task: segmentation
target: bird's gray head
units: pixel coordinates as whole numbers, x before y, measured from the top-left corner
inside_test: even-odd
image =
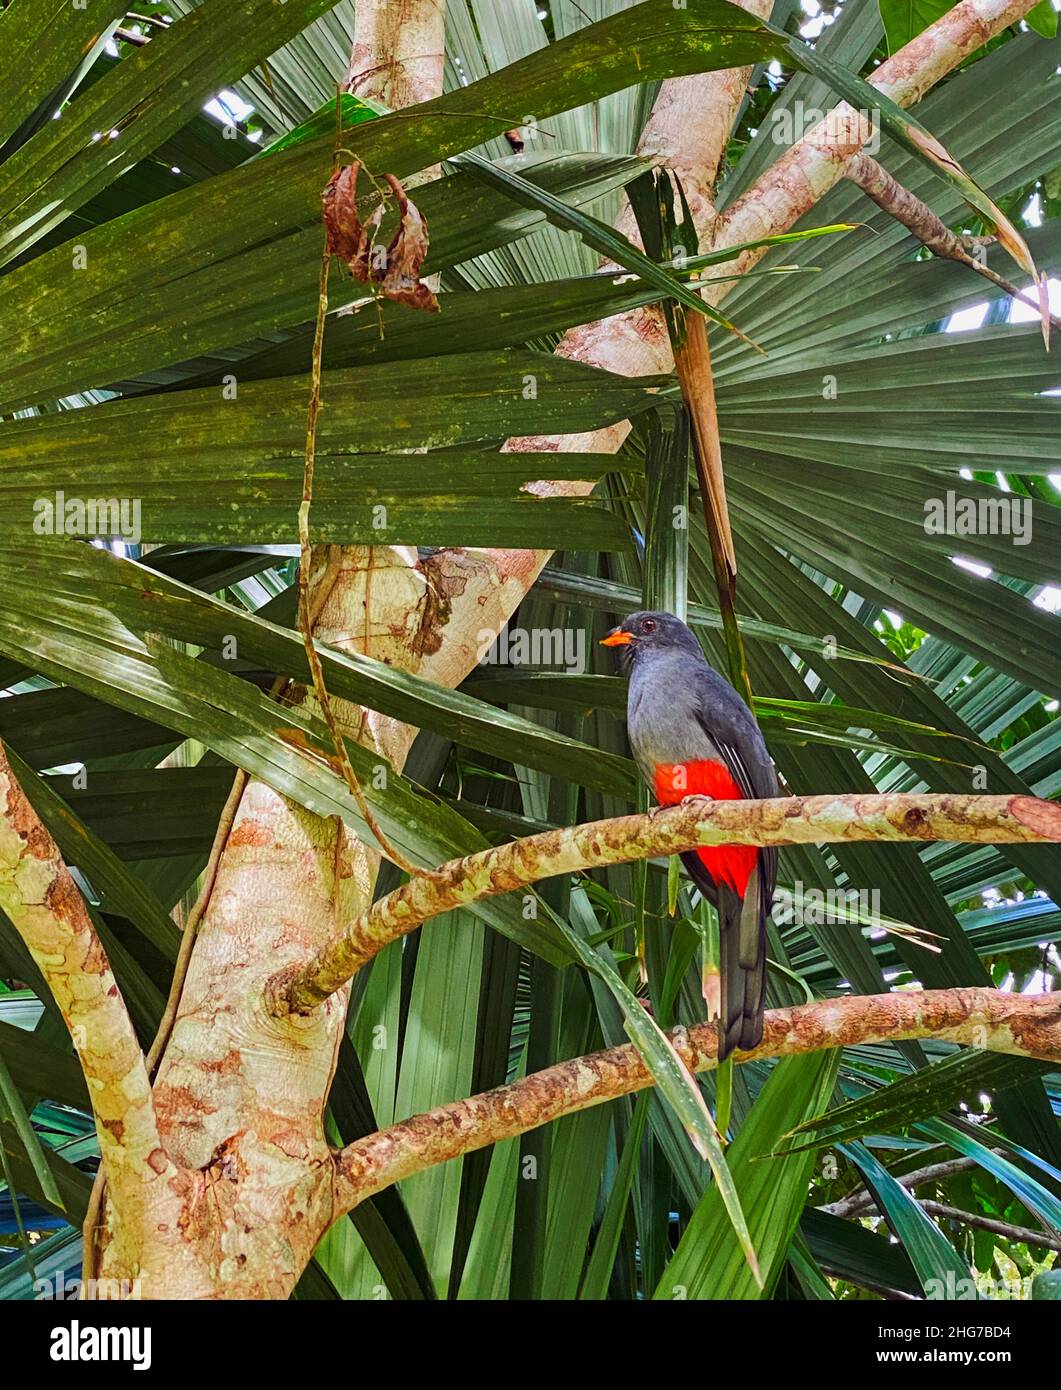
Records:
[[[620,648],[624,664],[634,663],[657,654],[681,652],[693,656],[701,661],[705,660],[699,641],[687,626],[673,614],[657,611],[639,611],[628,616],[619,627],[612,630],[602,641],[602,645]]]

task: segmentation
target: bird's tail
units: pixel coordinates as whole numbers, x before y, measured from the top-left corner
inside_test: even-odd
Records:
[[[725,884],[720,886],[718,906],[720,947],[721,1013],[719,1032],[719,1061],[723,1061],[734,1049],[751,1050],[762,1041],[766,974],[766,923],[760,900],[759,872],[756,868],[743,899]]]
[[[721,1001],[718,1034],[718,1060],[722,1063],[735,1049],[750,1050],[762,1041],[766,977],[766,911],[761,890],[761,865],[757,865],[750,878],[743,898],[725,883],[715,884],[704,871],[694,852],[681,856],[696,884],[716,907],[719,921]]]

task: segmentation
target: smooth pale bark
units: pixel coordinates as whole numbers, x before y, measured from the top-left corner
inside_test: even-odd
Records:
[[[346,991],[339,991],[313,1019],[275,1020],[263,1006],[265,984],[277,968],[306,962],[369,903],[379,859],[374,848],[251,780],[247,787],[220,859],[209,904],[203,915],[177,1017],[155,1084],[156,1109],[166,1149],[191,1183],[187,1196],[199,1211],[202,1225],[183,1219],[153,1242],[160,1251],[177,1240],[198,1262],[195,1280],[170,1281],[158,1268],[147,1296],[283,1297],[289,1292],[331,1218],[331,1169],[323,1134],[323,1114],[346,1010]],[[427,675],[444,644],[452,606],[468,588],[475,559],[418,561],[411,548],[361,547],[322,551],[315,580],[319,638]],[[377,96],[396,109],[441,91],[445,12],[441,0],[388,0],[359,5],[348,87],[361,96]],[[746,74],[712,74],[665,84],[645,141],[683,167],[694,195],[712,179]],[[379,714],[334,702],[341,723],[400,770],[416,731]],[[457,684],[480,657],[473,636],[470,646],[450,654],[448,684]],[[109,1245],[99,1267],[104,1278],[127,1278],[131,1270]],[[500,611],[490,603],[477,606],[477,629],[501,624]],[[695,176],[710,161],[709,179]],[[515,589],[502,602],[515,604]]]
[[[354,39],[346,84],[347,90],[364,99],[378,99],[392,109],[403,109],[431,99],[442,92],[445,49],[445,0],[357,0]]]
[[[164,1145],[179,1172],[171,1220],[144,1236],[144,1297],[287,1298],[332,1217],[331,1163],[324,1135],[324,1112],[347,1010],[343,991],[311,1023],[279,1024],[263,1007],[264,985],[279,963],[303,963],[369,903],[380,856],[333,819],[321,819],[252,779],[247,785],[219,861],[213,889],[201,922],[175,1024],[155,1081],[155,1104]],[[323,548],[314,558],[313,598],[318,638],[416,671],[436,613],[429,575],[417,567],[415,550],[384,547]],[[351,89],[398,106],[427,99],[441,92],[445,18],[443,0],[389,0],[358,5]],[[416,731],[358,706],[332,702],[343,729],[400,770]],[[137,1273],[112,1245],[101,1252],[100,1277],[122,1280]]]
[[[446,623],[421,666],[421,674],[444,685],[455,686],[472,670],[484,645],[483,634],[500,631],[542,570],[551,552],[495,549],[448,549],[433,556],[435,579],[446,598]],[[680,177],[696,224],[706,228],[715,221],[714,188],[733,123],[751,74],[750,67],[678,78],[663,83],[637,148],[640,155],[661,160]],[[673,362],[663,317],[651,306],[568,331],[557,350],[562,355],[629,376],[671,371]],[[506,449],[522,451],[617,452],[630,430],[623,422],[599,431],[560,437],[530,437],[509,440]],[[585,494],[591,484],[541,482],[533,489],[542,494]],[[635,220],[625,202],[616,226],[627,236],[639,242]],[[768,18],[774,0],[735,0],[745,11]]]
[[[506,1086],[414,1116],[347,1146],[335,1155],[337,1208],[345,1212],[376,1192],[423,1169],[520,1134],[565,1116],[643,1089],[654,1083],[641,1057],[631,1044],[566,1061]],[[984,988],[931,991],[909,990],[882,995],[850,997],[766,1012],[763,1041],[755,1050],[735,1055],[738,1063],[851,1046],[930,1038],[1052,1062],[1061,1061],[1061,993],[1027,997]],[[677,1052],[694,1073],[717,1066],[716,1026],[706,1023],[669,1033]]]
[[[867,118],[843,101],[762,175],[722,216],[711,237],[713,246],[727,246],[782,232],[813,207],[843,176],[846,161],[862,147],[871,132]],[[1035,0],[963,0],[887,60],[868,79],[870,84],[903,108],[919,101],[933,86],[991,38],[1020,20],[1034,7]],[[749,252],[720,268],[720,272],[747,269],[766,253]],[[721,286],[704,296],[714,303],[723,298],[729,288]]]
[[[346,1010],[346,991],[340,991],[312,1019],[276,1020],[264,1007],[265,984],[279,966],[304,964],[369,903],[379,857],[374,848],[251,780],[247,786],[219,862],[210,902],[204,912],[174,1028],[155,1083],[155,1102],[164,1144],[183,1176],[181,1215],[150,1239],[152,1275],[146,1297],[283,1297],[289,1292],[332,1216],[331,1168],[323,1135],[323,1114]],[[453,606],[473,584],[478,556],[433,557],[421,564],[410,548],[362,547],[321,552],[314,582],[319,615],[315,631],[320,638],[440,680],[433,666],[447,642]],[[395,107],[429,98],[441,89],[445,10],[439,0],[359,5],[349,88]],[[698,208],[707,196],[747,74],[712,74],[665,83],[643,143],[681,167]],[[416,731],[380,715],[334,702],[341,723],[400,770]],[[525,575],[500,598],[476,605],[476,629],[468,645],[449,643],[446,684],[457,684],[480,657],[475,633],[500,624],[527,586]],[[102,1251],[100,1276],[120,1280],[134,1272],[112,1244]],[[187,1255],[195,1266],[194,1277],[184,1268]]]

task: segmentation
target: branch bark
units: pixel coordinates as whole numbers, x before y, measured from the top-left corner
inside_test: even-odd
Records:
[[[346,90],[363,99],[378,99],[396,111],[429,100],[442,92],[444,65],[444,26],[445,0],[357,0],[353,44],[346,82]]]
[[[658,156],[683,179],[697,225],[704,229],[702,249],[723,247],[785,232],[841,178],[847,159],[861,148],[870,133],[868,124],[842,103],[773,165],[746,193],[719,216],[713,205],[713,188],[730,129],[748,79],[748,69],[665,82],[638,152]],[[432,579],[445,603],[446,626],[425,656],[419,673],[444,685],[456,686],[474,666],[484,630],[500,631],[548,561],[549,551],[450,549],[433,557]],[[902,106],[910,106],[984,43],[1025,16],[1036,0],[963,0],[876,69],[869,82]],[[671,372],[673,360],[662,315],[652,306],[568,331],[557,350],[560,355],[632,376]],[[520,451],[617,452],[631,430],[628,421],[603,430],[574,436],[513,439],[506,447]],[[541,482],[533,490],[544,495],[585,495],[590,484]],[[713,275],[732,275],[750,268],[765,252],[747,253],[711,270]],[[705,287],[704,299],[715,305],[733,288],[733,281]],[[767,17],[772,0],[737,0],[748,12]],[[628,209],[618,223],[626,233],[635,230]]]
[[[324,1136],[324,1109],[346,1011],[346,992],[339,992],[311,1019],[277,1020],[262,1008],[264,984],[279,965],[303,963],[369,904],[378,863],[377,851],[251,780],[247,786],[225,846],[202,920],[175,1024],[154,1085],[160,1130],[181,1175],[168,1236],[152,1240],[151,1296],[284,1297],[290,1290],[331,1218],[330,1162]],[[476,604],[469,642],[452,641],[451,606],[474,587],[472,575],[493,570],[488,557],[419,560],[411,547],[330,548],[314,556],[315,636],[455,686],[478,661],[477,632],[492,623],[497,631],[527,585],[497,585],[500,603]],[[442,89],[443,0],[367,0],[358,6],[348,89],[381,98],[394,109],[435,96]],[[716,73],[664,84],[645,138],[688,173],[691,193],[714,176],[746,74]],[[400,771],[417,730],[373,711],[335,703],[343,728]],[[130,1270],[103,1252],[101,1276],[122,1279]]]
[[[370,902],[379,859],[376,849],[349,835],[337,819],[322,819],[252,779],[247,784],[223,845],[154,1089],[159,1131],[177,1173],[139,1250],[102,1249],[99,1276],[118,1281],[142,1275],[145,1297],[287,1298],[332,1217],[329,1149],[324,1134],[324,1113],[347,1010],[342,991],[307,1027],[281,1025],[261,1008],[263,986],[281,960],[301,963]],[[424,631],[435,611],[428,576],[418,568],[415,549],[325,547],[313,555],[312,596],[315,636],[326,642],[416,670]],[[362,95],[381,95],[395,108],[441,93],[445,19],[443,0],[365,0],[356,9],[352,88]],[[362,708],[335,700],[333,708],[342,730],[400,770],[416,730]],[[313,698],[305,689],[291,685],[282,696],[288,703]]]
[[[69,1030],[88,1086],[100,1147],[102,1168],[110,1185],[121,1220],[111,1227],[114,1241],[134,1243],[159,1187],[175,1173],[162,1145],[146,1065],[137,1037],[84,901],[47,830],[34,811],[13,774],[4,747],[0,743],[0,903],[43,974]]]
[[[721,215],[712,233],[712,246],[723,247],[786,231],[842,178],[848,160],[860,150],[872,132],[868,117],[842,102],[777,161]],[[962,0],[882,64],[867,80],[872,86],[904,108],[916,103],[939,81],[995,35],[1024,17],[1034,6],[1035,0]],[[721,275],[746,271],[766,253],[762,250],[747,252],[713,271]],[[710,286],[704,297],[714,304],[732,289],[732,283]]]
[[[417,877],[374,903],[301,969],[279,971],[267,985],[268,1007],[278,1016],[309,1013],[338,989],[389,942],[444,912],[552,877],[655,856],[670,856],[702,845],[745,844],[764,846],[845,841],[950,841],[993,844],[1061,841],[1061,805],[1025,796],[854,794],[840,796],[792,797],[758,801],[717,801],[693,797],[676,807],[549,831],[450,862],[430,875]]]
[[[852,181],[879,207],[906,227],[919,241],[936,255],[960,261],[975,270],[980,268],[969,248],[989,243],[993,238],[983,237],[966,240],[953,231],[924,203],[901,184],[875,159],[863,150],[847,160],[844,171],[845,177]]]
[[[263,1008],[264,987],[278,966],[299,966],[320,951],[342,923],[358,919],[369,903],[379,857],[372,849],[251,780],[227,838],[155,1089],[159,1131],[178,1172],[154,1218],[142,1261],[112,1244],[103,1253],[101,1276],[121,1279],[145,1269],[152,1297],[286,1297],[320,1236],[335,1215],[334,1169],[324,1137],[324,1108],[347,1006],[341,990],[310,1017],[276,1018]],[[410,549],[360,547],[315,556],[315,593],[320,599],[319,639],[373,655],[452,688],[477,664],[483,629],[500,631],[547,558],[539,552],[444,552],[419,563]],[[443,0],[365,0],[357,8],[351,89],[381,97],[394,109],[440,91],[443,43]],[[748,75],[743,70],[664,82],[640,149],[660,153],[682,177],[699,223],[713,220],[712,185]],[[671,360],[659,316],[649,312],[569,334],[564,353],[631,374],[669,369]],[[403,764],[416,730],[363,709],[346,707],[339,722],[398,770]],[[905,60],[927,69],[922,91],[976,46],[969,33],[966,48],[952,42],[942,66],[930,40]],[[1031,5],[964,0],[957,11],[987,14],[986,29],[994,33]],[[622,428],[564,443],[569,448],[617,449],[626,432]],[[560,441],[523,441],[513,447],[560,448]],[[746,9],[764,14],[771,0],[747,0]]]
[[[967,1226],[990,1232],[1010,1241],[1032,1245],[1055,1251],[1061,1251],[1061,1237],[1050,1232],[1023,1227],[988,1217],[976,1212],[970,1212],[928,1199],[919,1199],[919,1204],[926,1213],[937,1218],[954,1220]]]
[[[651,1086],[651,1076],[635,1047],[626,1044],[563,1063],[494,1090],[417,1115],[346,1146],[334,1156],[336,1215],[386,1187],[428,1167],[518,1135],[545,1123]],[[901,992],[891,994],[833,999],[766,1013],[763,1042],[754,1051],[737,1055],[739,1063],[850,1046],[931,1038],[1053,1062],[1061,1060],[1061,993],[1027,997],[984,988]],[[669,1034],[681,1058],[695,1073],[715,1068],[717,1061],[716,1026],[706,1023]]]
[[[1041,313],[1038,295],[1033,297],[986,265],[974,252],[992,242],[994,237],[963,237],[949,229],[931,209],[901,184],[871,156],[862,150],[847,162],[844,175],[854,183],[879,207],[905,226],[934,256],[958,261],[1009,295]],[[1046,317],[1053,328],[1061,327],[1061,320],[1047,312]]]
[[[910,1190],[933,1182],[942,1181],[961,1172],[970,1170],[978,1166],[977,1160],[962,1156],[896,1176],[896,1180],[899,1185]],[[861,1213],[874,1205],[873,1193],[861,1185],[845,1197],[820,1209],[827,1214],[845,1218]]]

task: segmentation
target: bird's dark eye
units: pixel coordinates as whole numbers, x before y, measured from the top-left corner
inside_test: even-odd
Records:
[[[642,634],[648,635],[655,632],[658,628],[658,624],[656,620],[650,618],[642,619],[641,626],[641,630]]]

